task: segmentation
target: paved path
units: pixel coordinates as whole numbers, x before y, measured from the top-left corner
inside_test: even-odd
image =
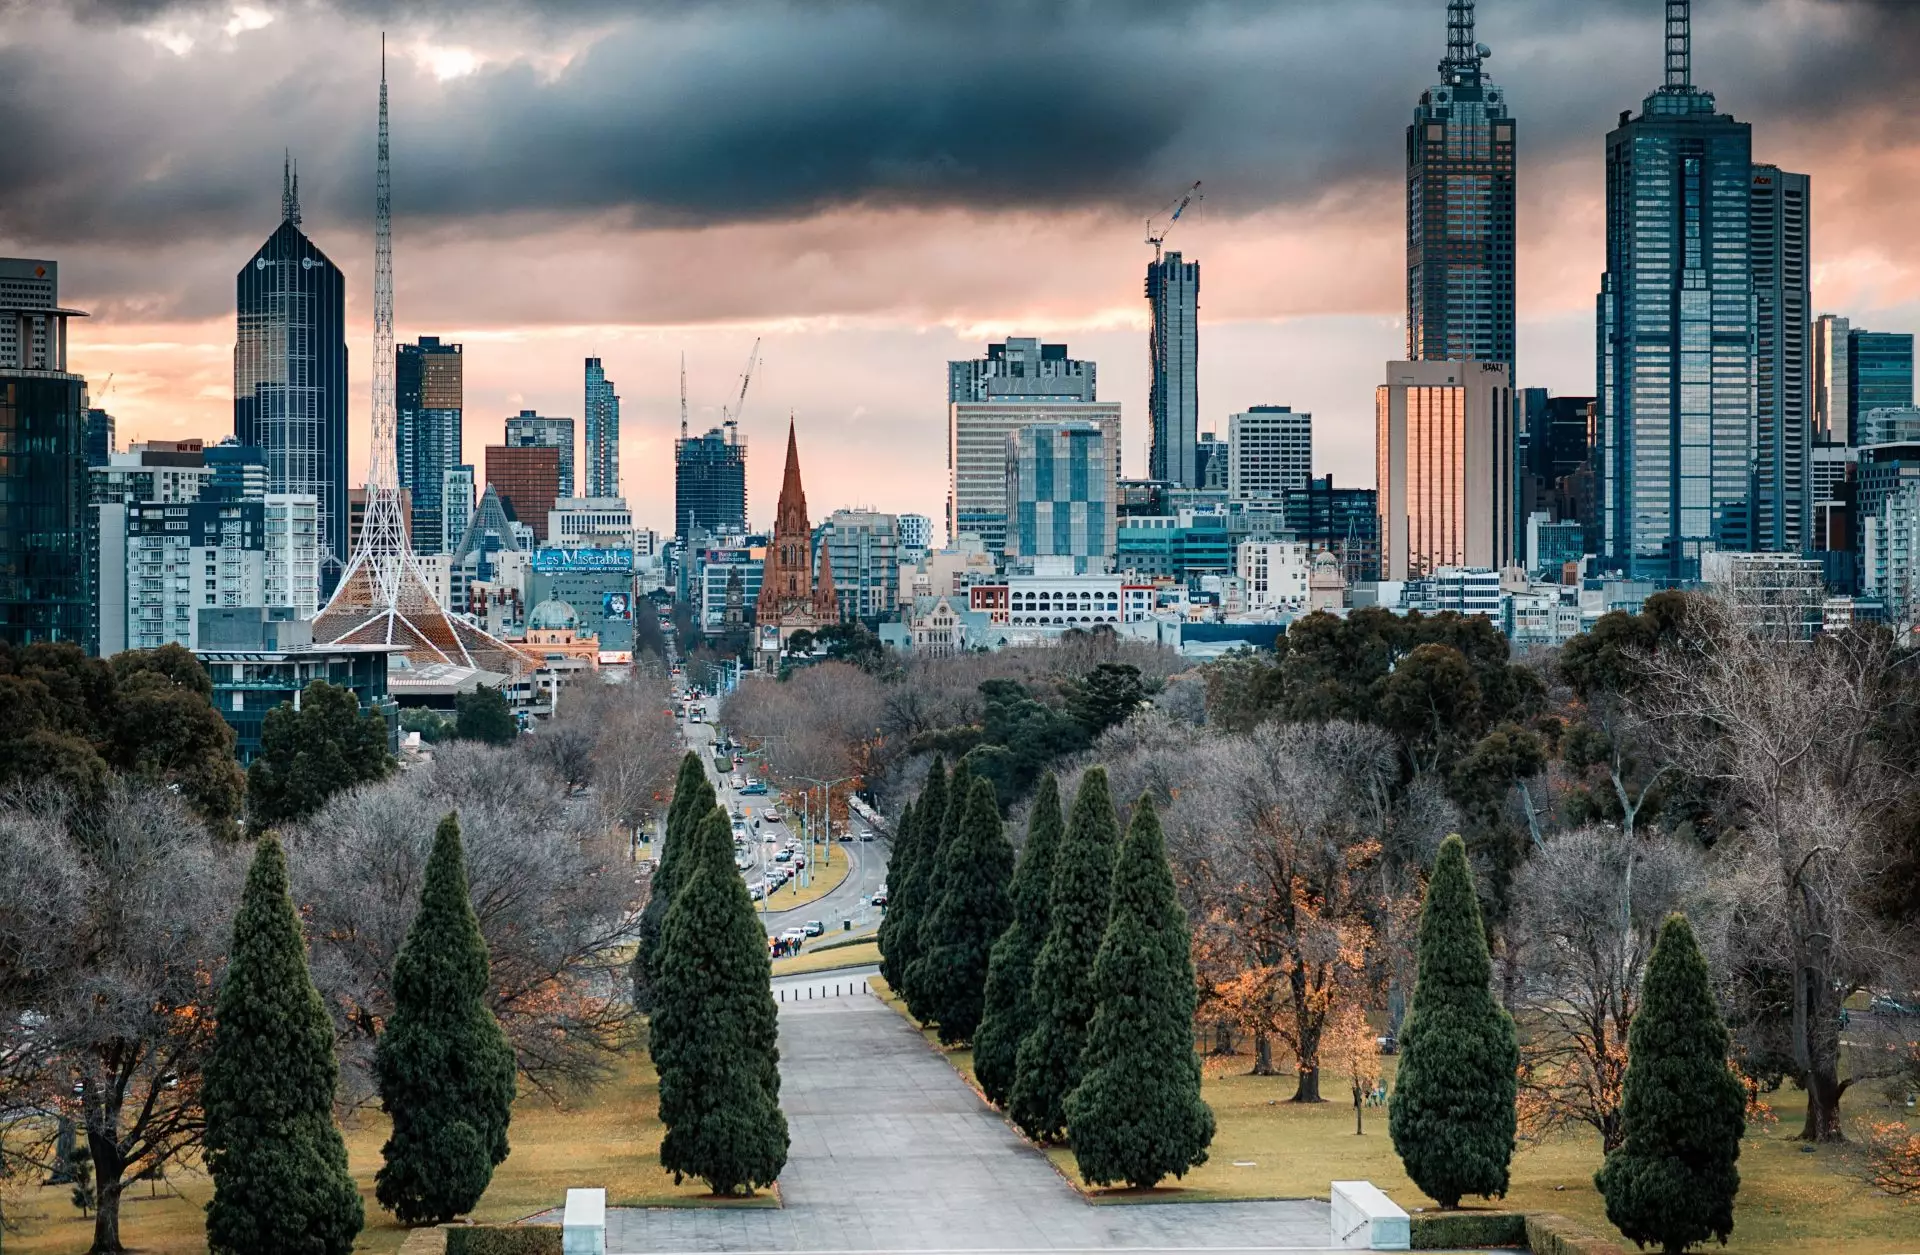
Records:
[[[870,996],[851,994],[781,1004],[782,1098],[791,1132],[791,1156],[780,1181],[784,1205],[780,1210],[618,1209],[609,1212],[609,1255],[657,1255],[668,1252],[898,1252],[1231,1251],[1321,1250],[1328,1240],[1329,1208],[1318,1202],[1090,1206],[1079,1199],[1039,1153],[1021,1141],[894,1012]]]

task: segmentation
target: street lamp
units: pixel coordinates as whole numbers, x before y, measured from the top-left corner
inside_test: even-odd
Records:
[[[826,781],[795,775],[795,779],[823,788],[826,792],[823,801],[823,830],[825,838],[825,856],[830,863],[831,857],[831,789],[837,785],[855,780],[858,776],[852,776]],[[810,858],[808,865],[802,869],[802,874],[806,879],[805,883],[810,884],[812,867]],[[811,843],[812,834],[810,823],[808,835]]]

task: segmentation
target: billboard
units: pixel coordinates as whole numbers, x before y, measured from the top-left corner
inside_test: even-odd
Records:
[[[532,571],[548,573],[629,572],[633,569],[633,552],[632,548],[579,548],[541,547],[533,552],[531,560]]]
[[[628,592],[606,592],[602,599],[602,616],[604,620],[612,620],[631,621],[633,616],[632,597]]]

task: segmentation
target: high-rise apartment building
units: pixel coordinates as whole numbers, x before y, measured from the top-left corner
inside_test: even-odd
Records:
[[[67,321],[80,313],[58,307],[56,267],[50,262],[0,258],[0,449],[6,456],[0,458],[0,641],[15,645],[46,641],[68,641],[85,646],[96,636],[92,618],[97,577],[89,564],[87,537],[86,381],[67,370]]]
[[[1515,542],[1514,401],[1506,366],[1499,362],[1388,362],[1385,381],[1376,394],[1376,466],[1381,549],[1380,578],[1391,580],[1419,579],[1443,567],[1498,568],[1512,563]]]
[[[915,513],[904,513],[895,516],[898,530],[900,557],[901,562],[917,563],[924,560],[932,548],[933,528],[932,520],[926,515]]]
[[[396,423],[395,430],[399,486],[411,493],[411,540],[416,553],[434,554],[446,552],[443,490],[447,470],[461,463],[463,439],[464,379],[462,345],[442,343],[439,337],[421,336],[417,344],[398,344],[395,366]]]
[[[1120,449],[1121,407],[1117,402],[1082,401],[1066,397],[1058,400],[956,402],[949,405],[949,451],[950,485],[947,520],[949,544],[966,533],[978,536],[989,553],[1004,554],[1009,523],[1009,500],[1007,494],[1008,438],[1030,426],[1083,422],[1092,423],[1103,432],[1108,450]],[[1117,483],[1109,484],[1108,500],[1117,499]]]
[[[987,345],[985,358],[949,361],[949,403],[1003,400],[1071,400],[1089,402],[1097,400],[1097,367],[1095,362],[1071,359],[1065,344],[1045,344],[1034,338],[1011,337],[1002,343]]]
[[[587,469],[585,497],[614,498],[620,496],[619,477],[620,400],[614,383],[606,378],[600,358],[585,358],[584,434]]]
[[[317,501],[309,494],[267,494],[262,499],[264,538],[263,606],[291,608],[298,619],[310,619],[318,613],[319,563]]]
[[[1810,279],[1810,181],[1807,175],[1786,172],[1773,165],[1755,164],[1751,173],[1750,242],[1755,303],[1755,390],[1754,545],[1763,552],[1797,552],[1806,545],[1809,514],[1809,467],[1813,419],[1813,339]]]
[[[442,535],[440,552],[452,554],[466,532],[473,514],[475,498],[475,467],[464,463],[447,468],[442,480]]]
[[[485,471],[488,487],[497,494],[510,519],[531,529],[537,542],[545,542],[549,515],[557,499],[568,494],[561,492],[560,449],[550,445],[487,446],[485,453]]]
[[[126,505],[126,648],[153,649],[172,642],[192,649],[197,646],[200,607],[234,608],[266,605],[266,534],[264,501],[169,504],[150,503]]]
[[[575,448],[573,420],[569,417],[544,417],[532,410],[521,410],[518,415],[506,419],[504,445],[519,448],[548,447],[558,451],[559,496],[575,496]]]
[[[831,569],[839,613],[843,621],[889,614],[897,608],[900,543],[898,520],[894,515],[859,509],[837,510],[825,520],[816,538],[816,568]],[[823,565],[818,556],[819,550],[825,550],[827,560]]]
[[[1448,7],[1448,52],[1439,66],[1440,82],[1424,91],[1407,132],[1407,355],[1410,360],[1479,360],[1515,363],[1515,173],[1516,123],[1508,112],[1503,92],[1484,76],[1485,47],[1474,42],[1474,0],[1450,0]]]
[[[1198,300],[1200,288],[1200,263],[1185,261],[1177,250],[1158,257],[1148,268],[1145,289],[1150,308],[1149,478],[1198,488],[1195,451],[1198,440]]]
[[[1597,302],[1600,541],[1604,562],[1635,580],[1676,581],[1698,578],[1701,554],[1714,549],[1746,551],[1753,549],[1755,319],[1751,246],[1752,128],[1717,110],[1714,97],[1691,82],[1690,0],[1668,0],[1666,82],[1607,136],[1606,180],[1607,268]]]
[[[1009,558],[1072,557],[1079,573],[1104,571],[1110,566],[1116,547],[1113,451],[1101,426],[1089,421],[1030,425],[1008,436],[1006,453],[1006,497],[1010,513],[1006,534],[1006,553]]]
[[[696,527],[714,536],[743,536],[746,532],[747,497],[746,472],[747,443],[740,437],[737,425],[730,422],[693,438],[683,432],[675,447],[675,534],[684,541]]]
[[[302,231],[296,177],[283,174],[282,222],[236,275],[237,334],[234,361],[234,436],[241,445],[261,448],[266,460],[269,492],[313,495],[318,500],[323,556],[329,584],[350,556],[346,543],[348,524],[347,347],[345,337],[344,275]]]
[[[267,495],[268,475],[263,451],[257,448],[241,445],[230,436],[213,446],[202,449],[203,465],[208,473],[201,495],[208,500],[261,500]]]
[[[1289,492],[1304,490],[1312,474],[1312,416],[1286,406],[1258,405],[1229,417],[1227,491],[1231,500],[1279,500]]]

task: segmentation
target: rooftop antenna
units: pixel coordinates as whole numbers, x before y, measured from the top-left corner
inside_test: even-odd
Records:
[[[1685,92],[1692,90],[1691,69],[1691,39],[1690,18],[1691,0],[1666,0],[1666,89],[1670,92]]]
[[[282,209],[283,221],[298,225],[302,222],[298,194],[297,164],[291,162],[290,150],[283,150],[283,180]]]
[[[1439,68],[1443,76],[1472,75],[1480,72],[1486,52],[1475,40],[1475,0],[1449,0],[1448,13],[1448,50],[1446,59]]]

